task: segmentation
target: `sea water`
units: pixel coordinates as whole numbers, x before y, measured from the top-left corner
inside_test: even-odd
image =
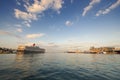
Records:
[[[0,80],[120,80],[120,55],[116,54],[81,54],[63,53],[52,53],[36,54],[32,53],[34,54],[0,54]]]

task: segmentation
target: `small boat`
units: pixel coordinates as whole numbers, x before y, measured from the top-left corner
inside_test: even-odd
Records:
[[[67,51],[67,53],[75,53],[77,52],[71,51]]]
[[[66,52],[68,53],[81,53],[80,50],[70,50],[68,51]]]

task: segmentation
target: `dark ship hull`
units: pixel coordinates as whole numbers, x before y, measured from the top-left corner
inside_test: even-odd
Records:
[[[35,51],[23,50],[17,50],[17,52],[26,53],[45,53],[45,51]]]
[[[118,54],[120,54],[120,50],[118,50],[114,51]]]

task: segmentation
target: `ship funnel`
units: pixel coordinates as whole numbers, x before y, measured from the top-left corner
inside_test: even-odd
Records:
[[[32,45],[35,46],[35,43]]]

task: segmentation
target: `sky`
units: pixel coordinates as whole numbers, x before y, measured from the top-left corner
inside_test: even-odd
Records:
[[[16,48],[20,45],[31,45],[34,43],[38,46],[47,50],[47,52],[63,52],[72,49],[87,50],[92,46],[98,47],[105,46],[116,47],[120,47],[120,0],[0,0],[0,47],[4,47],[18,49]]]

